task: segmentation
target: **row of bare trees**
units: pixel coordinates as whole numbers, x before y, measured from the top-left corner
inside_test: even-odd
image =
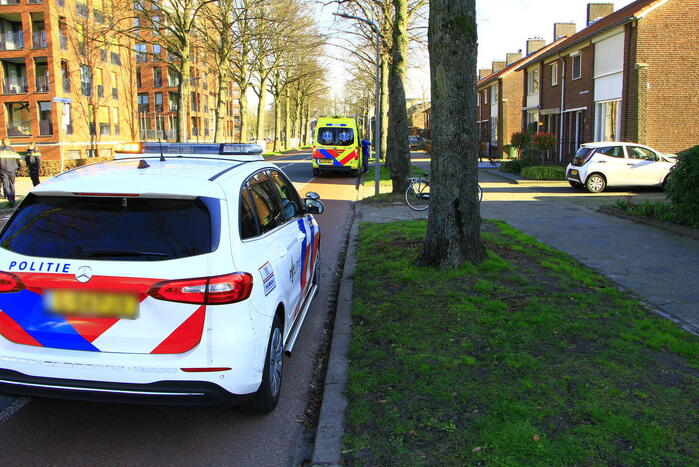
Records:
[[[104,59],[105,51],[118,50],[126,57],[120,69],[124,88],[131,92],[122,101],[130,118],[132,137],[137,133],[135,96],[137,92],[135,54],[152,55],[152,48],[142,46],[155,44],[167,53],[169,69],[178,74],[177,141],[188,141],[192,87],[201,76],[192,76],[193,64],[203,61],[206,70],[215,77],[214,141],[224,141],[227,106],[230,102],[231,87],[239,88],[240,120],[240,137],[244,142],[250,138],[263,139],[266,134],[265,112],[268,94],[273,97],[275,150],[288,146],[291,138],[307,139],[310,120],[314,115],[313,100],[326,89],[323,83],[326,72],[321,60],[324,38],[317,34],[306,3],[300,0],[171,0],[162,3],[151,0],[114,0],[104,13],[109,20],[96,21],[91,14],[73,13],[66,23],[66,39],[81,58],[81,62],[91,74]],[[102,97],[96,94],[80,100],[83,120],[93,122]],[[251,121],[247,90],[253,90],[258,97],[257,121]],[[101,2],[88,1],[88,11]]]

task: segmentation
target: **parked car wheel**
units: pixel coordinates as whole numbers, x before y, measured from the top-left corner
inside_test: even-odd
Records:
[[[569,181],[570,186],[575,189],[582,189],[584,185],[582,183],[573,181]]]
[[[588,191],[592,193],[598,193],[603,191],[606,187],[606,179],[600,174],[594,173],[589,176],[587,180],[585,185]]]
[[[242,404],[241,408],[245,413],[258,414],[266,414],[272,412],[278,403],[281,391],[281,387],[283,370],[284,350],[282,325],[280,317],[278,313],[273,322],[270,334],[263,370],[263,376],[261,384],[257,392],[249,399]]]

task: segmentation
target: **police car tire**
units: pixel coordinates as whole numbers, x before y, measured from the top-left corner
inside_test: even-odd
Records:
[[[283,340],[283,331],[280,317],[278,313],[273,321],[264,362],[262,382],[257,392],[241,405],[242,411],[249,414],[266,414],[270,413],[275,409],[280,397],[283,378],[284,347]],[[278,362],[278,381],[275,381],[272,375],[277,365]],[[274,357],[274,361],[270,360]]]

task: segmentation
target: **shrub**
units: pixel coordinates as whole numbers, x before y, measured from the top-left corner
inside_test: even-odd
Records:
[[[41,160],[40,177],[52,177],[61,173],[61,165],[60,160]],[[74,159],[64,160],[64,171],[66,171],[82,166],[105,161],[113,159],[113,157],[109,156],[107,157],[98,157],[86,159]],[[16,176],[28,177],[29,176],[27,168],[23,158],[22,159],[21,166]]]
[[[541,152],[545,152],[554,149],[556,142],[556,138],[554,134],[550,133],[543,132],[539,132],[532,136],[532,145]]]
[[[522,169],[522,165],[520,160],[516,159],[511,159],[513,160],[508,160],[502,163],[500,167],[500,171],[506,173],[512,173],[519,174]]]
[[[666,189],[668,198],[670,199],[677,210],[679,216],[691,225],[699,225],[699,145],[678,154],[678,161],[670,175]]]
[[[514,132],[511,137],[511,146],[517,149],[521,156],[523,150],[528,147],[529,147],[530,143],[530,134],[527,132]]]
[[[522,168],[521,173],[522,177],[534,180],[565,180],[565,168],[558,166],[530,166]]]

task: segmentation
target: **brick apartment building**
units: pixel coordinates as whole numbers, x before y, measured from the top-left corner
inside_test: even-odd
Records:
[[[502,157],[507,155],[507,147],[510,143],[512,133],[520,131],[522,124],[521,104],[523,97],[523,73],[517,69],[529,63],[559,43],[564,38],[560,38],[547,46],[543,39],[531,39],[527,41],[526,56],[522,57],[521,51],[514,53],[507,53],[505,61],[492,61],[492,68],[479,70],[479,80],[477,84],[477,95],[476,120],[479,126],[479,141],[481,149],[481,155],[487,155],[495,157]]]
[[[567,38],[517,69],[524,72],[524,95],[522,101],[522,128],[529,122],[537,122],[541,131],[551,132],[557,136],[558,146],[550,158],[561,162],[568,161],[581,143],[592,141],[630,141],[646,144],[664,152],[678,152],[699,143],[699,48],[696,41],[699,36],[699,0],[639,0],[613,12],[613,4],[588,4],[588,26]]]
[[[87,39],[91,33],[107,28],[107,12],[102,11],[101,2],[92,1],[88,3],[72,0],[0,0],[0,65],[2,69],[2,86],[0,90],[0,137],[9,136],[16,150],[23,150],[31,140],[37,143],[45,159],[75,159],[111,155],[113,144],[130,139],[129,130],[131,119],[123,104],[132,98],[129,94],[129,57],[125,50],[126,43],[114,39],[111,46],[97,45]]]

